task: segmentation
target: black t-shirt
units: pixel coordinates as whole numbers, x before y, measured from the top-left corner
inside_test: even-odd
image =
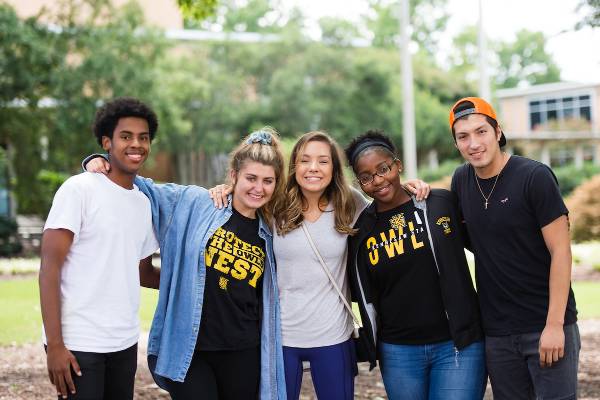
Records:
[[[258,235],[259,223],[258,219],[250,219],[240,214],[234,209],[230,219],[211,236],[205,248],[206,277],[200,329],[198,336],[196,350],[239,350],[258,346],[260,341],[260,316],[263,271],[265,262],[265,243]]]
[[[568,212],[560,194],[556,179],[550,168],[540,162],[517,156],[511,156],[499,177],[490,197],[487,210],[484,206],[485,201],[476,183],[474,170],[468,163],[456,169],[452,182],[452,191],[456,193],[471,241],[475,256],[476,278],[485,333],[490,336],[497,336],[542,331],[545,325],[549,302],[549,277],[551,257],[541,232],[542,228]],[[577,313],[573,293],[570,289],[564,324],[575,323]],[[496,177],[478,180],[486,197],[491,193]]]
[[[368,267],[379,323],[378,331],[379,338],[385,342],[395,344],[422,344],[439,342],[451,339],[448,324],[442,299],[438,273],[427,234],[423,212],[415,207],[414,202],[410,201],[389,211],[378,213],[376,225],[359,249],[359,260]]]

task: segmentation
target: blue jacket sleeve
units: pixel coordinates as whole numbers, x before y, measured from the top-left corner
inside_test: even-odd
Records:
[[[151,207],[154,230],[160,245],[162,246],[166,233],[171,222],[178,203],[181,199],[185,186],[179,185],[173,183],[163,184],[156,184],[152,179],[136,176],[134,182],[143,193],[149,198]]]

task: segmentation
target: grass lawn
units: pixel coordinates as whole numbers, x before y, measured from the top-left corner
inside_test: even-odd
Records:
[[[17,278],[8,280],[0,280],[0,345],[5,345],[41,341],[41,317],[37,279],[28,277],[24,279]],[[142,330],[149,330],[158,296],[158,291],[142,288],[140,315]]]
[[[600,318],[600,282],[584,282],[581,281],[572,283],[572,286],[575,296],[578,312],[578,319],[596,319]]]
[[[0,345],[16,344],[41,341],[41,319],[37,279],[28,277],[23,279],[0,280],[0,340]],[[580,319],[600,318],[600,282],[575,282],[572,287],[575,292]],[[140,315],[142,329],[148,330],[150,326],[158,296],[158,291],[142,288]]]

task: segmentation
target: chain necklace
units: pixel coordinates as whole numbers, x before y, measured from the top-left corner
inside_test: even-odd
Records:
[[[488,209],[489,199],[490,199],[495,188],[498,180],[501,174],[506,163],[504,163],[504,164],[498,174],[497,174],[493,184],[492,188],[487,196],[484,193],[481,187],[476,173],[474,167],[473,169],[476,182],[479,191],[484,199],[485,203],[484,204],[484,209]],[[503,157],[504,159],[504,154]]]

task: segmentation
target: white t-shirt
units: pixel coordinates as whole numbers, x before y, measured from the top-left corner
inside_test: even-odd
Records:
[[[104,175],[85,172],[70,178],[60,187],[55,196],[44,229],[67,229],[74,233],[73,242],[61,271],[61,315],[63,342],[69,350],[102,353],[123,350],[135,344],[139,336],[139,319],[138,314],[140,294],[139,261],[156,252],[158,245],[153,230],[149,199],[136,187],[130,190],[117,185]],[[44,331],[43,340],[47,343]]]
[[[274,235],[274,252],[277,265],[277,274],[280,302],[283,346],[306,348],[334,345],[349,340],[353,327],[353,321],[309,244],[302,228],[297,228],[284,236]],[[316,222],[305,221],[308,231],[342,293],[349,293],[346,272],[347,244],[347,235],[335,231],[333,206],[331,202]],[[353,191],[357,209],[355,219],[368,203],[360,193]]]

